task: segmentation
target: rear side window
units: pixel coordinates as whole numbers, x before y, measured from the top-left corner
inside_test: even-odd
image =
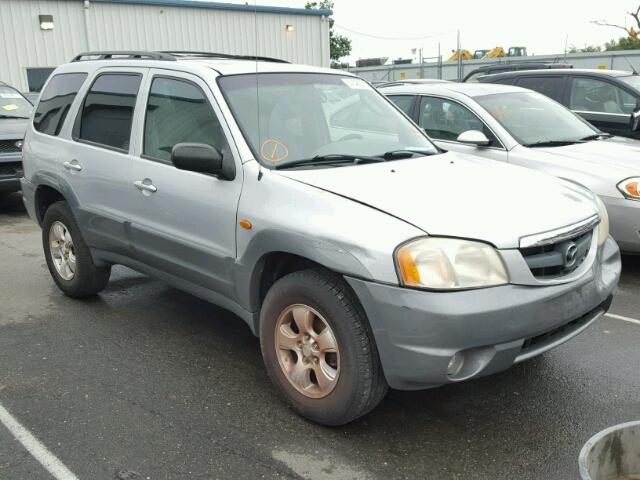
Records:
[[[87,77],[87,73],[70,73],[68,74],[59,74],[52,77],[42,94],[36,111],[34,117],[33,125],[36,130],[42,133],[56,136],[59,134],[69,110],[79,90]]]
[[[128,151],[135,104],[142,76],[138,74],[103,74],[96,78],[84,101],[80,117],[80,123],[76,133],[77,139],[124,151]]]
[[[517,86],[530,89],[540,93],[560,102],[562,98],[564,87],[564,77],[560,76],[530,76],[528,77],[522,77],[518,79]]]

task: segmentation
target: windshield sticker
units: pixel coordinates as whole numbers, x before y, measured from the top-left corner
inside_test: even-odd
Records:
[[[276,163],[280,162],[286,159],[289,155],[288,147],[281,142],[277,140],[273,139],[269,139],[264,141],[262,145],[260,150],[260,154],[263,159],[272,163]]]
[[[17,105],[13,104],[9,104],[2,107],[2,108],[7,111],[11,111],[16,110],[19,108]]]
[[[16,93],[0,93],[0,98],[7,99],[20,99],[22,98],[20,94]]]
[[[343,78],[342,81],[343,83],[352,89],[368,90],[368,84],[365,82],[359,79],[355,78]]]

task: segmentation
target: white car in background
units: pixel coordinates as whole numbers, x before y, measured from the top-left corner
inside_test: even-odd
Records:
[[[472,154],[545,172],[585,186],[601,197],[608,210],[612,235],[624,252],[640,254],[640,141],[610,135],[599,130],[565,107],[541,94],[518,87],[495,84],[440,83],[436,84],[403,84],[378,88],[421,127],[441,149]],[[528,185],[522,185],[523,194],[527,193]]]

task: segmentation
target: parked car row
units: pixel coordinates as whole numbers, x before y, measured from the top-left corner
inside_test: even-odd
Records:
[[[621,272],[619,248],[609,234],[607,209],[576,172],[587,162],[575,149],[619,145],[557,104],[519,88],[477,84],[456,92],[450,84],[383,87],[404,113],[366,81],[340,71],[211,53],[131,52],[92,52],[58,68],[48,80],[25,135],[21,186],[28,213],[42,228],[43,249],[50,274],[61,291],[72,297],[92,296],[106,287],[113,264],[129,266],[234,311],[259,338],[266,371],[296,412],[324,425],[342,425],[374,409],[389,387],[412,390],[455,383],[495,373],[547,351],[583,332],[608,309]],[[555,162],[568,165],[563,171],[518,166]],[[542,144],[561,140],[568,150],[559,157]],[[586,179],[599,174],[584,167]],[[608,185],[608,176],[593,185]]]
[[[583,186],[598,194],[606,206],[610,216],[611,233],[624,252],[640,253],[640,202],[638,160],[640,153],[640,142],[602,132],[560,104],[541,94],[513,86],[478,83],[467,84],[450,82],[444,84],[416,85],[406,84],[379,88],[388,97],[425,131],[442,149],[481,156],[496,161],[527,167],[562,178]]]
[[[21,149],[26,128],[33,109],[32,105],[19,91],[0,81],[0,194],[16,191],[20,189],[20,179],[22,175]]]

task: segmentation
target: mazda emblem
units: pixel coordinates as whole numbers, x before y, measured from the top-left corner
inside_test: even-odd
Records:
[[[571,243],[567,248],[566,250],[565,257],[565,267],[570,267],[574,265],[576,261],[577,254],[578,248],[577,250],[577,246],[575,243]]]

